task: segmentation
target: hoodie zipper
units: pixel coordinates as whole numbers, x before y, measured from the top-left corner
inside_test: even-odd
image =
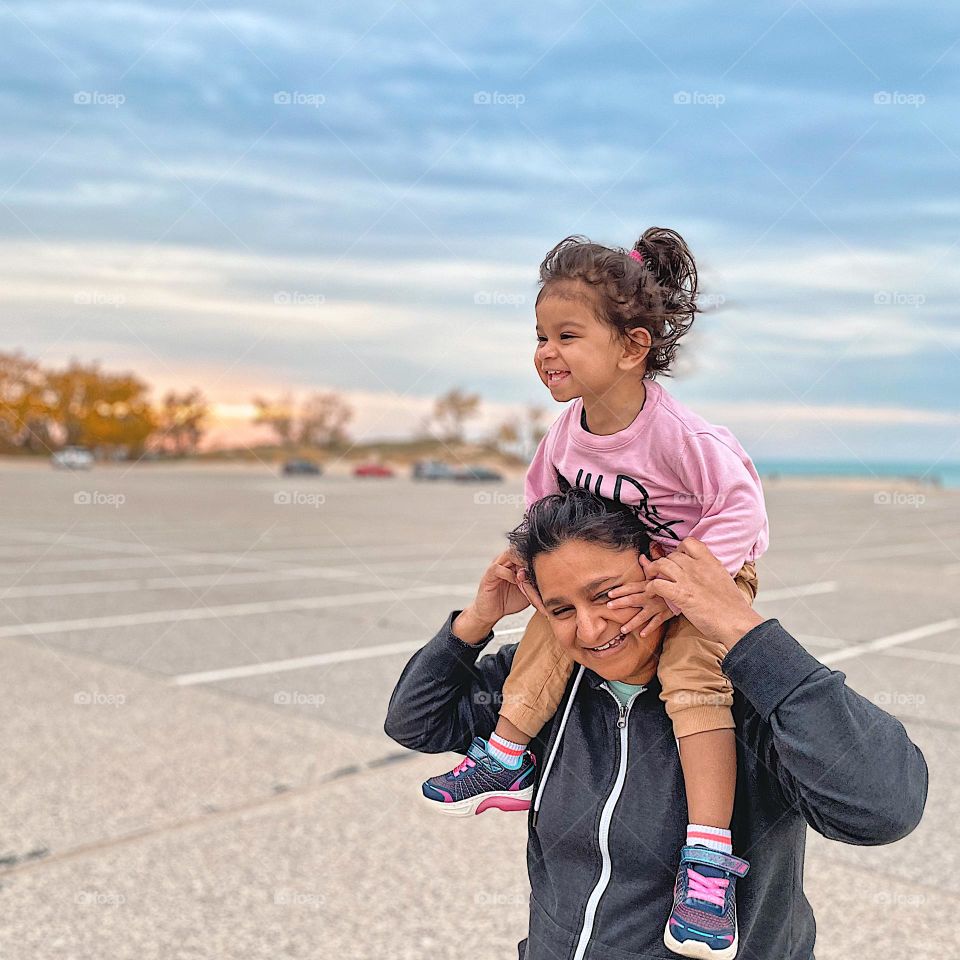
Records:
[[[613,813],[622,791],[627,768],[628,750],[627,725],[630,709],[634,701],[645,690],[640,690],[633,694],[625,705],[606,684],[602,682],[601,687],[606,690],[617,703],[618,711],[617,727],[619,732],[620,758],[616,779],[602,809],[598,834],[602,866],[600,876],[588,899],[583,922],[573,960],[582,960],[586,952],[591,937],[598,905],[608,885],[612,870],[609,848],[609,832]]]

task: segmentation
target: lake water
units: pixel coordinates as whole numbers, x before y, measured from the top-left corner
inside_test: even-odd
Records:
[[[950,462],[916,462],[830,461],[761,459],[754,462],[761,477],[776,474],[783,476],[821,476],[914,479],[926,482],[939,483],[942,487],[960,489],[960,463]]]

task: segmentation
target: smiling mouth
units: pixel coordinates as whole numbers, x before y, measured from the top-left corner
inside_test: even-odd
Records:
[[[627,635],[618,633],[610,640],[605,643],[595,647],[582,647],[587,652],[594,655],[599,655],[618,648],[627,639]]]
[[[551,371],[545,371],[549,387],[550,386],[558,384],[570,376],[569,371]]]

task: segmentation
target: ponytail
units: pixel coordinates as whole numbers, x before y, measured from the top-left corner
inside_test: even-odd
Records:
[[[689,316],[689,322],[693,321],[697,309],[698,277],[694,259],[685,241],[676,231],[668,228],[649,227],[632,247],[643,256],[643,261],[653,275],[663,294],[664,308],[680,316]]]

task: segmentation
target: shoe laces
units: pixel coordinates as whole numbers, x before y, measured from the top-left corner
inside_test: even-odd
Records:
[[[452,776],[457,777],[467,769],[476,766],[475,761],[469,757],[465,757],[451,772]]]
[[[708,902],[722,909],[725,904],[725,894],[730,879],[705,876],[690,868],[687,868],[688,886],[687,899],[695,899]]]

